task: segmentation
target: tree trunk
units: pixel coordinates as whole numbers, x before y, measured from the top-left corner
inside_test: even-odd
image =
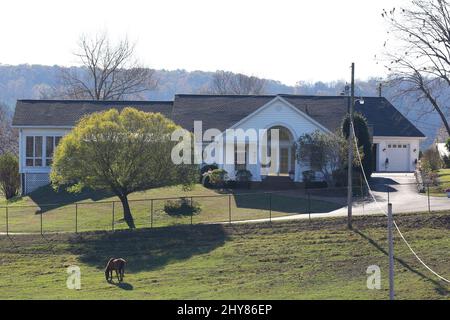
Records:
[[[127,195],[120,195],[119,198],[121,201],[123,207],[124,219],[131,230],[135,228],[134,220],[130,209],[128,200]]]

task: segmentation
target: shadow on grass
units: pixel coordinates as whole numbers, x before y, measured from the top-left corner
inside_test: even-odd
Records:
[[[129,231],[120,231],[113,233],[94,233],[75,236],[69,240],[69,251],[78,256],[82,262],[98,268],[102,272],[108,260],[113,257],[127,260],[126,271],[133,272],[156,270],[175,262],[186,260],[194,256],[208,253],[221,246],[227,241],[227,235],[221,225],[195,225],[193,226],[180,226],[150,229],[144,229]]]
[[[31,200],[37,204],[41,209],[42,213],[62,207],[71,204],[89,199],[93,201],[99,201],[112,196],[114,195],[110,192],[102,191],[84,190],[79,193],[70,193],[62,189],[58,191],[56,191],[49,185],[38,188],[38,189],[28,195]]]
[[[222,199],[221,196],[225,199],[228,194],[232,195],[238,208],[265,210],[269,210],[271,200],[272,210],[288,214],[307,213],[307,212],[316,213],[327,212],[339,209],[341,205],[331,202],[311,199],[310,204],[304,194],[302,197],[279,193],[274,193],[270,201],[268,193],[260,192],[255,192],[254,190],[240,189],[232,190],[225,189],[221,190],[217,190],[217,199]],[[36,204],[42,210],[38,213],[43,213],[85,200],[100,201],[114,196],[112,193],[104,191],[84,190],[79,193],[70,193],[64,190],[55,191],[49,184],[40,188],[28,195]],[[195,200],[201,203],[202,198]],[[183,197],[174,197],[173,199],[180,199]],[[189,216],[191,212],[184,214]]]
[[[421,272],[415,269],[406,262],[400,258],[399,258],[394,255],[394,260],[408,270],[421,277],[421,278],[429,281],[435,285],[435,291],[442,296],[446,296],[450,293],[447,288],[443,286],[440,282],[434,279],[429,277]],[[388,257],[389,253],[380,245],[374,240],[368,236],[358,229],[354,229],[355,233],[356,233],[366,240],[372,245],[379,251]]]
[[[132,285],[128,283],[122,282],[113,282],[115,281],[109,283],[121,289],[128,291],[130,291],[134,289],[133,285]]]
[[[339,204],[320,200],[310,199],[294,196],[287,195],[280,193],[266,194],[261,193],[257,194],[235,194],[234,197],[237,208],[244,208],[264,210],[268,210],[271,208],[272,211],[285,213],[288,214],[315,213],[320,213],[333,211],[343,207]]]

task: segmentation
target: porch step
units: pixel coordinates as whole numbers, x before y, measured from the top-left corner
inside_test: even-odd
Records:
[[[267,190],[282,190],[295,189],[296,187],[295,183],[287,176],[267,176],[261,183],[261,188]]]

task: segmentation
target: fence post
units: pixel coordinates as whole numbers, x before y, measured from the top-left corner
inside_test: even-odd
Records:
[[[75,203],[75,233],[78,233],[78,203]]]
[[[6,212],[6,234],[9,235],[9,218],[8,205],[6,202],[6,208],[5,206]]]
[[[233,223],[232,222],[232,218],[231,203],[231,194],[229,194],[228,197],[228,206],[229,220],[229,224]]]
[[[269,220],[271,224],[272,221],[272,193],[269,193]]]
[[[193,224],[193,220],[194,208],[193,198],[192,195],[190,199],[191,201],[191,219],[190,223],[192,227]]]
[[[40,215],[40,232],[42,236],[43,234],[43,213],[41,208]]]
[[[427,185],[427,191],[428,205],[428,209],[429,213],[431,213],[430,200],[429,184],[428,182]]]
[[[392,208],[392,204],[388,202],[388,231],[389,253],[389,292],[390,300],[394,300],[394,257],[393,236],[393,225]]]
[[[361,200],[363,207],[363,215],[364,213],[364,200],[365,202],[364,195],[364,191],[362,183],[362,179],[361,182]]]
[[[311,207],[310,194],[308,190],[308,208],[309,220],[311,220]]]
[[[154,208],[153,203],[153,199],[151,199],[151,212],[150,216],[151,228],[153,228],[153,214]]]
[[[386,186],[388,197],[388,203],[390,203],[390,192],[389,187],[387,184]]]
[[[362,199],[363,197],[363,177],[361,173],[360,175],[360,192]]]
[[[115,220],[115,201],[113,201],[112,204],[112,230],[114,233],[115,229],[113,228],[115,228],[114,224]]]

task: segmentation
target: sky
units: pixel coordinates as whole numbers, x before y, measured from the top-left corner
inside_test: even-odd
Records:
[[[376,63],[375,55],[381,53],[386,35],[386,27],[381,15],[382,8],[391,9],[407,0],[272,0],[226,0],[221,1],[211,0],[63,0],[16,0],[1,2],[0,37],[0,64],[14,64],[79,65],[73,54],[77,48],[76,44],[81,34],[92,34],[107,31],[112,39],[127,37],[136,43],[136,55],[145,66],[157,69],[176,69],[212,71],[225,70],[277,80],[292,86],[298,81],[322,81],[347,80],[350,75],[350,63],[356,62],[356,78],[382,77],[385,73],[382,66]]]

